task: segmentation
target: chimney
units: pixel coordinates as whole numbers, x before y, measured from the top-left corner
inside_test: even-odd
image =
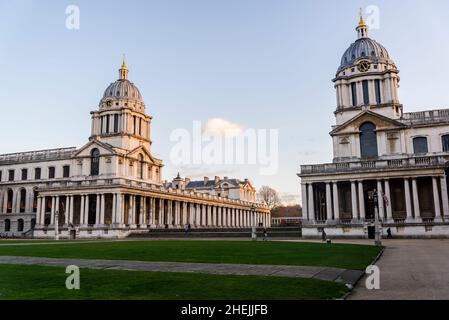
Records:
[[[208,177],[204,177],[204,185],[206,185],[208,183],[209,179]]]
[[[224,180],[227,181],[228,179],[227,175],[226,177],[225,175]]]
[[[215,183],[218,183],[220,181],[220,177],[219,176],[215,176]]]
[[[185,184],[186,188],[187,186],[190,182],[190,178],[185,178]]]

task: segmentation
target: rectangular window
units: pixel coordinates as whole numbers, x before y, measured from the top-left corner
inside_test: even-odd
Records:
[[[35,180],[40,180],[41,178],[41,168],[35,168]]]
[[[0,171],[0,183],[2,180],[2,171]],[[1,209],[1,208],[0,207],[0,209]]]
[[[369,105],[370,100],[369,99],[369,84],[368,80],[364,80],[363,82],[362,80],[363,93],[364,105]]]
[[[109,134],[110,132],[110,117],[108,114],[106,117],[106,133]]]
[[[55,177],[55,167],[49,167],[49,173],[48,178],[50,179],[54,179]]]
[[[358,102],[357,101],[357,88],[356,83],[352,83],[351,86],[352,100],[352,104],[354,107],[357,106]]]
[[[143,119],[139,118],[139,135],[141,135],[141,130],[142,132],[141,128],[142,130],[142,120]]]
[[[136,116],[133,116],[133,133],[135,136],[136,132]]]
[[[64,178],[68,178],[70,175],[70,166],[67,165],[63,167],[63,176]]]
[[[21,180],[23,181],[27,180],[28,172],[28,170],[26,169],[22,169],[21,174]]]
[[[414,153],[417,154],[427,154],[428,152],[428,147],[427,138],[425,137],[418,137],[413,139]]]
[[[119,118],[118,114],[115,114],[114,117],[114,133],[116,133],[120,130],[118,128]]]
[[[13,170],[9,170],[8,173],[8,181],[14,181],[15,177],[14,178],[15,174],[15,171]]]
[[[100,133],[103,134],[104,132],[104,126],[103,121],[104,123],[104,117],[100,117],[100,122],[101,126]]]
[[[381,81],[377,79],[376,81],[375,79],[375,88],[376,102],[377,104],[381,104],[382,103],[381,98]]]
[[[449,135],[446,135],[442,136],[442,142],[443,152],[449,152]]]

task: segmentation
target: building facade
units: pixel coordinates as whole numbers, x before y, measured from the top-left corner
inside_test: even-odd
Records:
[[[248,179],[242,180],[234,178],[223,177],[223,179],[216,175],[213,180],[205,176],[203,180],[197,181],[193,181],[188,178],[181,178],[178,173],[178,176],[170,182],[166,182],[166,186],[174,189],[189,190],[229,199],[252,202],[256,202],[256,190]]]
[[[268,208],[248,198],[236,199],[215,194],[197,192],[189,188],[179,189],[164,185],[162,179],[163,162],[152,155],[151,128],[152,117],[146,114],[146,107],[138,88],[128,80],[128,70],[124,62],[119,71],[119,79],[107,87],[99,104],[99,109],[91,113],[92,123],[89,142],[81,148],[67,148],[0,155],[0,236],[8,237],[32,234],[38,238],[52,238],[57,235],[63,238],[123,238],[134,232],[144,231],[150,228],[181,228],[186,224],[196,227],[250,227],[260,223],[270,226],[270,212]]]
[[[434,110],[406,113],[400,101],[398,91],[400,81],[398,68],[383,46],[369,37],[367,26],[362,16],[356,29],[358,38],[345,52],[334,79],[337,99],[337,107],[335,112],[336,124],[330,133],[333,140],[334,163],[314,165],[303,165],[298,175],[301,179],[303,210],[303,236],[318,237],[324,229],[328,236],[344,237],[373,237],[375,212],[378,212],[384,234],[389,228],[396,237],[449,237],[448,171],[449,165],[449,109]]]

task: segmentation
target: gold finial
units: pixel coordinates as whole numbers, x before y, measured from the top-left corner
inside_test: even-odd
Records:
[[[357,26],[361,27],[365,27],[366,25],[365,20],[364,22],[363,11],[361,7],[360,10],[360,16],[359,25]]]
[[[123,53],[123,62],[121,68],[123,69],[127,69],[126,62],[125,63],[126,57],[125,53],[124,55]]]

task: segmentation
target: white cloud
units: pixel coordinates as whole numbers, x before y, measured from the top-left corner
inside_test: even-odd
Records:
[[[203,134],[211,136],[222,136],[233,137],[238,136],[242,134],[244,129],[242,125],[228,121],[224,119],[218,118],[210,118],[203,127]]]

